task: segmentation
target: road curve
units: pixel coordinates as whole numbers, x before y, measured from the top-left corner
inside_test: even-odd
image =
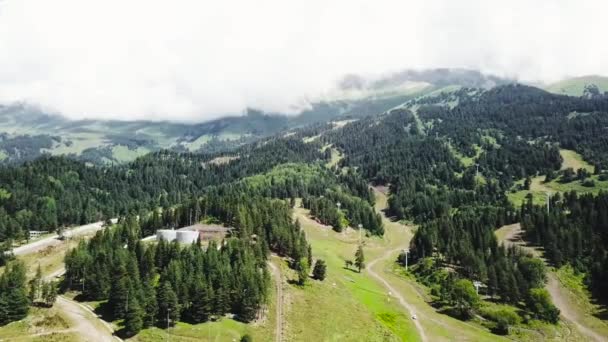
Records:
[[[67,315],[70,320],[73,321],[75,333],[77,332],[82,341],[94,341],[105,342],[122,341],[121,339],[113,335],[113,329],[109,324],[98,318],[94,312],[85,306],[62,296],[58,296],[55,304],[59,310]],[[94,320],[98,320],[100,324],[94,324]]]

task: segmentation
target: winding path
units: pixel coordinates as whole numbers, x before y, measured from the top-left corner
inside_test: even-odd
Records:
[[[275,280],[276,292],[276,316],[275,339],[276,342],[283,342],[283,281],[281,271],[272,261],[268,261],[268,264]]]

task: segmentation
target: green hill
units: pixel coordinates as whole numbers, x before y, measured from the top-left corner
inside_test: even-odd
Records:
[[[544,89],[552,93],[568,95],[575,96],[582,96],[584,93],[585,87],[589,85],[597,85],[599,92],[604,92],[608,91],[608,77],[595,75],[591,75],[587,76],[577,77],[563,80],[547,85]]]

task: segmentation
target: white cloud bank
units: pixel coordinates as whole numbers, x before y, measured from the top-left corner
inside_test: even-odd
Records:
[[[340,77],[348,73],[375,75],[407,68],[465,67],[528,80],[554,80],[568,75],[608,74],[608,49],[605,19],[607,1],[561,0],[462,1],[310,0],[301,2],[280,0],[170,1],[102,0],[0,0],[0,102],[26,101],[73,118],[158,119],[203,121],[229,113],[238,113],[248,106],[274,111],[289,111],[304,100],[330,91]]]

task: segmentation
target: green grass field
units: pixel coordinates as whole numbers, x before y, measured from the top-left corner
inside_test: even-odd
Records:
[[[176,326],[172,327],[168,330],[156,328],[151,328],[143,330],[135,337],[130,340],[151,342],[158,341],[219,341],[239,341],[243,335],[248,334],[252,337],[254,341],[272,341],[272,329],[268,326],[255,325],[242,323],[228,318],[223,318],[219,321],[193,325],[187,323],[179,322]]]
[[[322,227],[307,217],[307,211],[298,207],[295,216],[299,219],[313,248],[313,257],[324,259],[328,267],[328,277],[322,282],[312,280],[304,288],[291,284],[286,293],[290,303],[287,312],[287,341],[331,341],[346,340],[369,341],[415,341],[419,340],[412,322],[395,300],[392,299],[384,288],[367,275],[365,271],[361,273],[345,268],[345,260],[352,260],[358,243],[358,232],[350,230],[344,233],[337,233],[327,227]],[[379,252],[378,247],[387,244],[382,238],[364,238],[366,245],[365,251],[368,259]],[[285,268],[284,272],[289,274],[289,270]],[[291,278],[295,278],[295,274],[291,274]]]
[[[563,158],[562,169],[571,168],[575,171],[580,168],[585,169],[590,172],[594,172],[594,167],[590,164],[583,160],[582,156],[576,152],[571,150],[560,149],[560,154]]]
[[[69,342],[74,342],[79,341],[78,336],[70,330],[70,325],[66,317],[60,312],[54,308],[37,308],[35,307],[30,309],[28,317],[22,320],[5,325],[0,327],[0,341],[46,341]]]
[[[77,134],[64,136],[65,140],[69,140],[73,143],[69,146],[68,146],[63,142],[59,144],[48,150],[48,152],[54,155],[58,155],[73,154],[80,155],[85,149],[90,148],[94,148],[108,144],[106,139],[105,139],[103,134],[99,133],[79,133]]]
[[[608,91],[608,77],[593,75],[588,75],[590,76],[585,76],[567,79],[549,85],[544,88],[546,90],[553,93],[574,96],[582,96],[585,86],[589,84],[596,84],[601,92]]]
[[[130,149],[126,146],[122,145],[117,145],[112,147],[112,154],[115,159],[120,163],[125,163],[133,160],[150,152],[150,150],[144,147],[139,147],[136,149]]]
[[[545,176],[533,177],[530,190],[522,190],[514,192],[508,192],[507,195],[510,201],[517,206],[521,205],[525,201],[528,194],[532,194],[533,198],[533,203],[538,204],[543,204],[546,200],[546,193],[548,192],[552,193],[561,192],[576,191],[582,193],[592,193],[596,194],[602,190],[608,190],[608,181],[600,181],[597,175],[594,175],[589,178],[595,181],[595,187],[587,187],[582,185],[580,181],[575,181],[568,183],[560,183],[557,179],[547,183],[544,183]],[[520,180],[515,184],[522,184],[524,180]]]
[[[538,204],[545,204],[547,192],[553,193],[560,192],[576,191],[582,193],[597,193],[602,190],[608,190],[608,181],[600,181],[597,175],[593,175],[589,178],[595,181],[595,187],[584,187],[580,181],[575,181],[567,183],[562,183],[557,179],[544,183],[545,176],[539,176],[532,178],[532,182],[529,190],[521,190],[514,192],[508,192],[507,195],[509,199],[514,205],[518,206],[524,203],[528,194],[532,194],[533,198],[533,203]],[[561,149],[560,153],[563,159],[562,169],[569,168],[576,170],[580,168],[593,172],[594,168],[590,164],[583,160],[582,156],[574,151]],[[523,184],[524,180],[522,179],[516,182],[516,186]]]

